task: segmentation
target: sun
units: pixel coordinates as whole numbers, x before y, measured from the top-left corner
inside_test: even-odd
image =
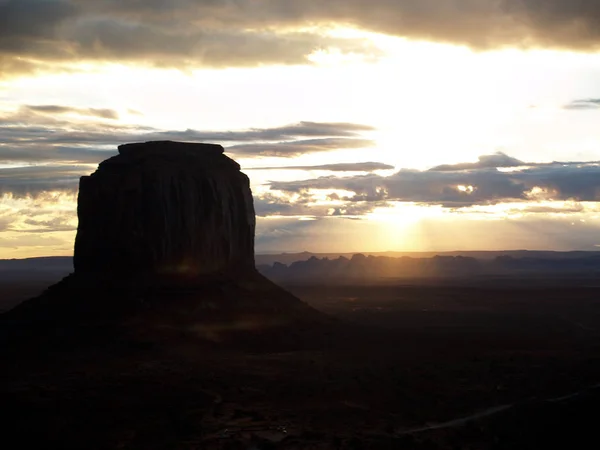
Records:
[[[414,203],[398,202],[390,207],[380,207],[366,215],[366,220],[370,221],[376,231],[372,238],[373,244],[381,251],[399,250],[408,251],[419,251],[426,248],[426,235],[423,225],[430,220],[442,217],[447,214],[441,206],[425,206]]]

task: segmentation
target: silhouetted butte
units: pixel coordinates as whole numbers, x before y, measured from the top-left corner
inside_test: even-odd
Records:
[[[118,155],[101,163],[94,174],[81,178],[78,205],[79,226],[75,246],[74,262],[75,272],[146,273],[158,274],[169,273],[209,274],[223,271],[232,273],[254,269],[254,245],[255,217],[248,177],[241,172],[238,164],[223,154],[223,149],[220,145],[173,142],[166,141],[120,145]]]

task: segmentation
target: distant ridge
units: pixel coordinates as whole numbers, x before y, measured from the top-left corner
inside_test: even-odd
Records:
[[[600,255],[600,251],[596,250],[555,251],[547,250],[506,250],[502,251],[490,250],[461,251],[457,250],[444,252],[398,252],[394,251],[382,252],[325,252],[321,253],[307,252],[257,253],[255,259],[257,265],[272,264],[276,262],[288,264],[298,261],[304,261],[313,257],[320,258],[337,258],[341,256],[349,258],[356,254],[362,254],[366,256],[380,256],[396,258],[401,257],[424,258],[431,258],[435,256],[463,256],[478,259],[493,259],[499,256],[504,256],[538,258],[558,260],[565,259],[575,259]],[[7,270],[17,270],[21,268],[49,268],[56,266],[72,268],[73,256],[45,256],[41,257],[0,259],[0,271]]]
[[[549,250],[526,250],[519,249],[515,250],[509,250],[495,251],[497,250],[451,251],[401,252],[397,251],[377,252],[321,252],[317,253],[313,252],[305,252],[261,253],[256,254],[256,264],[272,264],[278,262],[288,264],[298,261],[308,260],[312,257],[321,258],[337,258],[341,256],[349,258],[356,254],[363,254],[366,256],[380,256],[397,258],[401,257],[424,258],[431,258],[435,256],[461,256],[470,257],[478,259],[493,259],[499,256],[528,257],[555,259],[575,259],[575,258],[591,256],[595,254],[600,255],[600,251],[596,250],[555,251]]]

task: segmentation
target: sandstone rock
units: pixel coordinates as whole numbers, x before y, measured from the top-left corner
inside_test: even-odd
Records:
[[[241,172],[238,164],[223,154],[223,148],[218,145],[158,141],[123,145],[119,147],[119,154],[101,163],[95,173],[81,178],[78,205],[79,225],[75,245],[74,265],[76,274],[86,273],[153,274],[184,273],[192,276],[219,273],[235,274],[254,269],[254,243],[255,221],[253,202],[248,177]]]

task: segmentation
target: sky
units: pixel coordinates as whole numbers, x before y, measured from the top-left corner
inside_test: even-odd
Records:
[[[115,154],[118,145],[129,142],[168,139],[222,144],[251,180],[257,216],[256,252],[324,252],[489,250],[514,249],[598,250],[600,242],[600,2],[592,0],[131,0],[0,0],[0,259],[72,254],[77,225],[76,204],[79,177],[93,172],[99,162]]]

